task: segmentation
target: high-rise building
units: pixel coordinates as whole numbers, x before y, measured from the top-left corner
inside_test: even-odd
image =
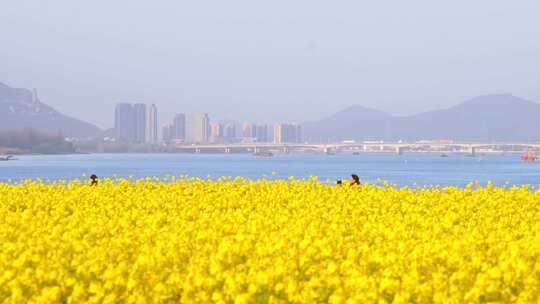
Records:
[[[185,143],[207,143],[209,139],[210,127],[210,120],[208,114],[196,113],[187,113],[185,122]]]
[[[135,111],[132,105],[127,103],[117,103],[115,111],[115,137],[117,141],[133,142],[136,138],[135,134],[136,124],[136,120]]]
[[[157,109],[154,104],[151,108],[147,116],[146,104],[142,104],[118,103],[115,110],[115,137],[118,141],[144,143],[147,142],[153,137],[149,136],[149,132],[155,135],[154,137],[157,138]],[[149,129],[149,124],[147,124],[148,119],[154,127]]]
[[[276,123],[274,127],[274,143],[297,143],[301,142],[301,126],[297,124]]]
[[[223,136],[226,139],[230,141],[236,138],[236,128],[234,123],[228,123],[224,125]]]
[[[158,141],[158,124],[157,111],[157,107],[154,103],[149,108],[146,118],[145,138],[145,142],[151,144],[156,144]]]
[[[279,144],[284,142],[283,139],[284,131],[283,133],[284,125],[285,124],[280,123],[276,123],[274,126],[274,143]]]
[[[136,122],[135,123],[135,142],[142,143],[146,142],[145,141],[146,133],[146,106],[147,105],[138,103],[134,105],[135,117]]]
[[[265,124],[261,125],[257,125],[255,129],[255,137],[257,142],[260,142],[265,143],[263,142],[268,142],[268,126]]]
[[[243,140],[247,142],[268,142],[268,126],[264,124],[259,125],[251,123],[252,122],[245,122],[242,129],[243,131],[242,136],[243,134]]]
[[[173,124],[164,124],[162,128],[162,139],[164,142],[168,142],[172,140],[173,138],[173,132],[174,128]]]
[[[210,142],[215,143],[217,143],[221,141],[223,137],[223,128],[221,124],[219,123],[211,123],[210,126]]]
[[[252,138],[252,139],[256,137],[256,127],[253,123],[249,122],[245,122],[243,126],[243,137],[246,138]]]
[[[300,124],[293,124],[293,126],[295,130],[295,142],[297,143],[301,143],[302,141],[302,128]]]
[[[186,138],[186,115],[182,113],[181,113],[174,115],[173,124],[172,139],[181,140],[185,140]]]

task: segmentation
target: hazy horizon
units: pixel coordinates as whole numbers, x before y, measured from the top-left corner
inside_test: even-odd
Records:
[[[0,21],[0,81],[13,87],[37,88],[42,101],[71,116],[91,122],[105,129],[113,126],[114,105],[119,102],[140,102],[158,104],[161,123],[170,120],[175,112],[208,112],[212,119],[232,119],[262,121],[288,120],[301,122],[317,119],[352,105],[361,105],[397,115],[407,115],[451,106],[477,95],[507,93],[536,101],[540,100],[540,20],[540,2],[529,0],[516,3],[504,1],[454,1],[448,4],[425,1],[362,3],[350,1],[328,4],[321,1],[307,1],[260,3],[245,1],[179,3],[175,1],[162,1],[158,4],[144,1],[105,1],[86,3],[63,1],[22,1],[3,4]]]

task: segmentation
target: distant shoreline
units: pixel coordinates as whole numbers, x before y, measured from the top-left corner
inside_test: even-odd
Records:
[[[98,153],[80,152],[68,152],[48,153],[33,153],[28,151],[18,150],[5,150],[0,148],[0,155],[8,155],[19,156],[40,155],[71,155],[92,154],[96,154]]]
[[[24,151],[14,152],[7,152],[0,150],[0,156],[12,155],[15,156],[39,156],[62,155],[117,155],[121,154],[142,155],[170,155],[174,154],[179,155],[248,155],[257,156],[251,152],[241,151],[229,153],[226,153],[214,151],[205,151],[197,153],[185,151],[163,152],[158,152],[154,151],[150,152],[127,152],[123,151],[113,152],[79,152],[57,153],[33,153]],[[450,156],[472,156],[467,153],[462,151],[407,151],[401,155],[440,155],[445,157]],[[396,157],[401,156],[392,151],[364,151],[360,152],[342,151],[338,151],[331,154],[327,154],[329,157],[333,155],[352,155],[356,156],[369,155],[375,155],[379,154],[384,155],[396,155]],[[487,155],[521,155],[524,151],[483,151],[478,153],[474,156],[479,157]],[[278,155],[297,154],[318,154],[323,155],[326,153],[309,151],[293,151],[289,152],[280,152],[274,153],[274,156]]]

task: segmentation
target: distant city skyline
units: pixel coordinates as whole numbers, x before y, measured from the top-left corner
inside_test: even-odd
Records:
[[[301,143],[301,125],[288,123],[277,122],[271,125],[251,122],[253,121],[223,123],[218,121],[212,121],[207,113],[195,113],[191,112],[175,114],[172,122],[163,124],[161,128],[161,139],[158,135],[158,106],[154,104],[149,106],[141,103],[118,103],[115,108],[114,133],[114,139],[119,142],[152,144],[165,143],[199,144],[212,143],[236,143],[240,142],[247,143],[257,142],[264,143]],[[237,133],[236,125],[241,125],[239,134]],[[272,130],[271,135],[268,129]]]
[[[452,106],[464,100],[486,94],[511,93],[530,100],[540,100],[540,39],[536,39],[540,30],[540,2],[535,0],[509,1],[486,0],[437,2],[421,0],[383,2],[341,1],[337,3],[313,0],[254,2],[244,0],[192,2],[166,0],[156,3],[134,0],[78,2],[59,0],[55,1],[8,1],[3,4],[0,25],[0,81],[15,87],[38,88],[41,100],[68,115],[89,121],[104,129],[112,127],[112,117],[102,113],[112,113],[116,103],[127,100],[139,103],[158,104],[161,112],[159,125],[172,120],[176,108],[188,112],[205,112],[220,119],[251,120],[263,122],[282,121],[304,122],[318,119],[351,105],[360,105],[400,115],[408,115]]]
[[[163,124],[161,142],[166,143],[191,144],[202,144],[209,143],[213,144],[226,143],[272,143],[298,143],[302,141],[301,129],[301,125],[297,124],[277,122],[272,124],[258,123],[257,124],[250,121],[240,122],[226,122],[212,121],[207,113],[177,113],[172,122]],[[237,125],[241,126],[237,133]]]
[[[463,101],[453,107],[426,112],[410,116],[395,116],[380,110],[357,106],[349,107],[335,112],[318,121],[302,123],[302,140],[310,142],[329,142],[345,140],[371,140],[400,141],[440,140],[489,141],[493,142],[538,141],[540,132],[540,103],[532,101],[508,94],[494,94],[479,96]],[[81,141],[103,138],[108,142],[114,135],[114,130],[101,130],[97,127],[80,119],[68,116],[41,101],[34,89],[16,88],[0,83],[0,128],[9,129],[31,128],[56,133],[60,130],[71,140]],[[220,130],[221,137],[238,139],[236,135],[246,132],[252,136],[241,139],[246,142],[253,139],[253,130],[257,135],[267,133],[271,140],[273,128],[266,123],[267,132],[259,132],[258,128],[265,128],[264,123],[251,119],[257,126],[247,124],[243,126],[240,121],[223,120],[213,117],[213,122],[221,122],[222,126],[211,128]],[[129,105],[131,120],[134,125],[137,120],[134,106]],[[129,127],[133,132],[133,142],[135,140],[136,127]],[[123,121],[122,115],[117,115],[119,121]],[[114,113],[110,112],[108,116],[114,117]],[[262,140],[256,137],[257,142]],[[116,128],[121,132],[122,128]]]

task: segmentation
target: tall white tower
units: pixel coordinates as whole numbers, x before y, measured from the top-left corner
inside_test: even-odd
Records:
[[[156,144],[158,141],[158,120],[157,107],[154,103],[149,108],[147,112],[145,134],[145,142],[149,144]]]
[[[204,113],[187,113],[185,123],[185,139],[186,143],[207,143],[209,139],[210,127],[210,120],[208,114]]]
[[[146,104],[136,103],[138,104],[134,104],[135,118],[135,142],[139,143],[143,143],[145,142],[146,134],[146,121],[147,117]]]

